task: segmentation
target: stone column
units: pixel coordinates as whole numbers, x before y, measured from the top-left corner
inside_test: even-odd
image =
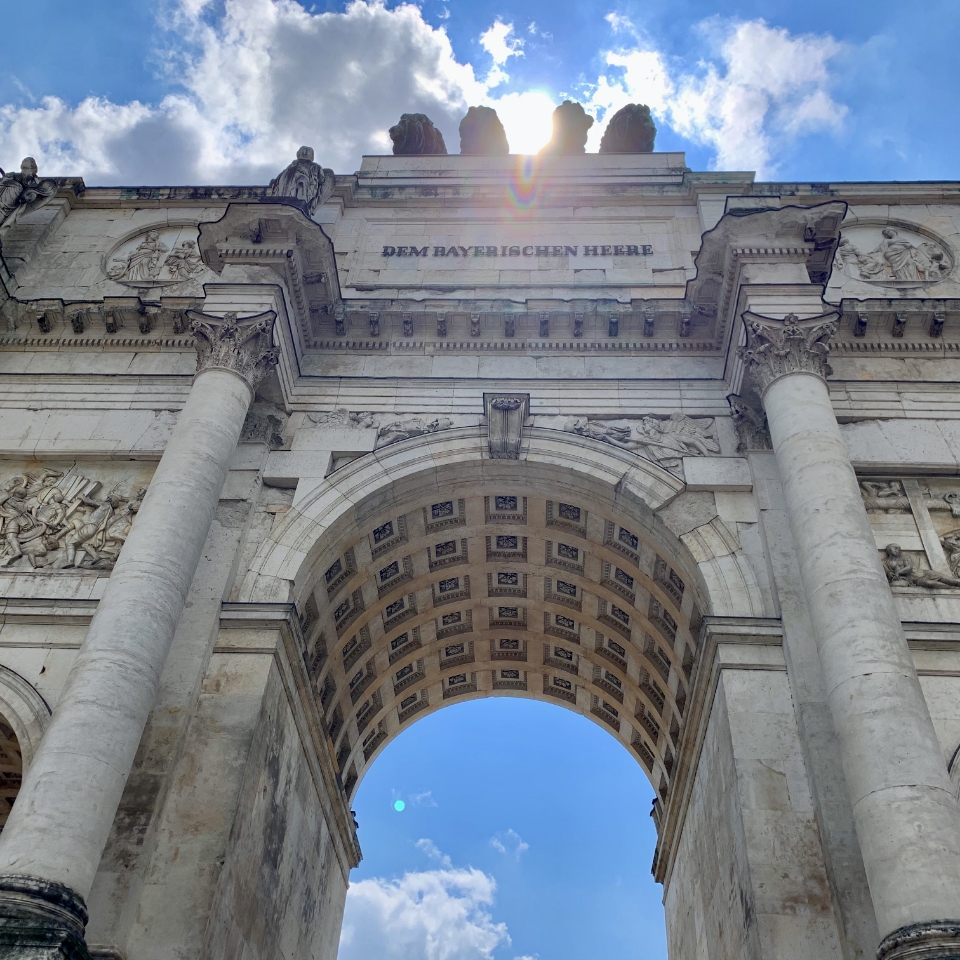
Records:
[[[233,313],[221,318],[189,313],[198,351],[198,374],[111,575],[50,726],[23,783],[14,808],[0,838],[0,953],[7,957],[83,957],[84,899],[88,896],[157,688],[255,387],[278,358],[272,346],[273,311],[240,320]]]
[[[743,315],[748,341],[739,353],[760,389],[784,492],[784,498],[839,743],[846,784],[882,941],[878,956],[885,959],[960,958],[960,807],[952,794],[945,764],[861,498],[858,482],[845,450],[827,390],[829,342],[836,330],[835,313],[800,321],[794,315],[778,320],[747,312]]]

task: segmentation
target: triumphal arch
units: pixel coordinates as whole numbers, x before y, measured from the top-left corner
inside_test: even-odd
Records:
[[[616,737],[646,773],[656,793],[654,877],[662,883],[671,960],[938,960],[960,957],[960,195],[957,183],[758,183],[750,173],[690,171],[682,154],[653,152],[649,115],[633,107],[611,124],[599,154],[583,153],[582,109],[564,104],[552,146],[536,157],[512,156],[490,111],[470,110],[456,155],[424,116],[407,114],[392,131],[394,155],[365,157],[357,173],[333,173],[306,148],[267,186],[86,188],[79,178],[44,179],[31,161],[0,179],[0,598],[0,955],[19,958],[334,960],[349,873],[361,857],[350,802],[365,772],[389,742],[426,714],[471,697],[526,696],[575,711]],[[645,803],[601,801],[604,818],[648,816]]]

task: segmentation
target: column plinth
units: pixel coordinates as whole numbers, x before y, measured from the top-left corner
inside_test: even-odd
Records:
[[[238,320],[235,314],[220,318],[190,312],[198,353],[198,371],[189,395],[112,572],[49,727],[25,778],[0,840],[0,943],[8,946],[2,955],[21,958],[83,957],[84,898],[88,896],[126,783],[218,502],[255,387],[278,358],[272,344],[273,312]],[[26,942],[43,938],[44,929],[52,941],[46,954]],[[18,930],[26,939],[15,945]]]
[[[791,316],[782,321],[745,313],[748,343],[739,351],[761,391],[834,722],[855,823],[880,932],[896,939],[901,928],[927,928],[960,913],[960,807],[953,796],[946,767],[860,494],[858,481],[845,449],[827,389],[829,342],[837,327],[834,313],[801,321]],[[919,933],[910,941],[891,941],[884,960],[957,957],[957,943]]]

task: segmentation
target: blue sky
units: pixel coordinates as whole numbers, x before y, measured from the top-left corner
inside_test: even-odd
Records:
[[[0,73],[0,166],[10,169],[31,152],[47,175],[83,174],[88,183],[267,182],[304,142],[316,147],[318,159],[341,173],[356,170],[361,153],[388,151],[387,129],[403,111],[425,111],[440,127],[452,152],[457,151],[457,123],[469,104],[484,102],[498,108],[517,152],[535,150],[548,130],[550,109],[565,95],[580,99],[598,119],[590,145],[595,149],[606,117],[623,102],[649,102],[660,125],[658,148],[685,150],[691,168],[753,169],[766,179],[947,179],[956,176],[957,104],[954,62],[960,31],[960,7],[946,0],[909,4],[901,0],[707,3],[701,0],[476,2],[425,0],[422,6],[331,2],[301,5],[291,0],[84,0],[37,0],[5,10],[4,32],[23,41],[5,44]]]
[[[656,838],[649,812],[654,794],[640,766],[617,740],[598,726],[558,706],[514,698],[493,698],[454,705],[420,720],[388,746],[362,782],[355,802],[365,860],[353,875],[339,960],[510,960],[528,958],[543,960],[664,960],[666,953],[661,889],[649,874]],[[405,802],[402,813],[393,808],[397,799]]]

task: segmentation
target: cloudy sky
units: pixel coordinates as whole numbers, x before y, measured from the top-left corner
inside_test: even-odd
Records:
[[[458,149],[457,124],[470,104],[488,104],[499,110],[514,152],[534,152],[548,138],[551,109],[564,97],[578,98],[597,119],[588,149],[595,149],[609,113],[630,100],[650,104],[659,124],[659,149],[684,150],[693,169],[748,169],[767,179],[948,179],[956,176],[957,101],[954,65],[960,22],[956,0],[926,0],[921,6],[897,0],[743,0],[736,2],[693,0],[424,0],[421,6],[401,3],[271,0],[36,0],[6,7],[2,21],[5,38],[0,70],[0,167],[14,168],[26,153],[37,157],[43,175],[83,175],[88,184],[264,183],[287,163],[302,142],[314,146],[322,163],[342,173],[356,170],[362,154],[388,151],[387,129],[404,111],[424,111],[438,124],[452,153]]]
[[[956,68],[960,15],[956,0],[740,0],[471,0],[423,0],[422,4],[277,0],[7,0],[0,18],[0,168],[16,168],[24,154],[37,157],[42,175],[82,175],[88,184],[265,183],[290,161],[301,144],[312,145],[324,166],[352,173],[365,153],[389,152],[387,130],[403,112],[425,112],[438,124],[452,153],[458,150],[457,125],[470,104],[496,107],[514,152],[534,152],[548,139],[552,108],[564,98],[578,99],[596,119],[587,149],[596,150],[608,115],[629,101],[648,103],[659,125],[658,150],[683,150],[692,169],[755,170],[760,178],[804,181],[958,179]],[[340,960],[662,960],[665,956],[661,894],[648,874],[655,839],[648,815],[652,792],[634,759],[598,727],[555,707],[504,699],[454,706],[420,722],[389,747],[362,784],[356,804],[365,856],[350,892]]]
[[[513,698],[496,698],[453,705],[421,720],[386,748],[362,782],[355,802],[365,860],[352,877],[338,960],[666,960],[662,891],[649,874],[656,837],[649,813],[654,794],[638,762],[604,729],[558,706]]]

